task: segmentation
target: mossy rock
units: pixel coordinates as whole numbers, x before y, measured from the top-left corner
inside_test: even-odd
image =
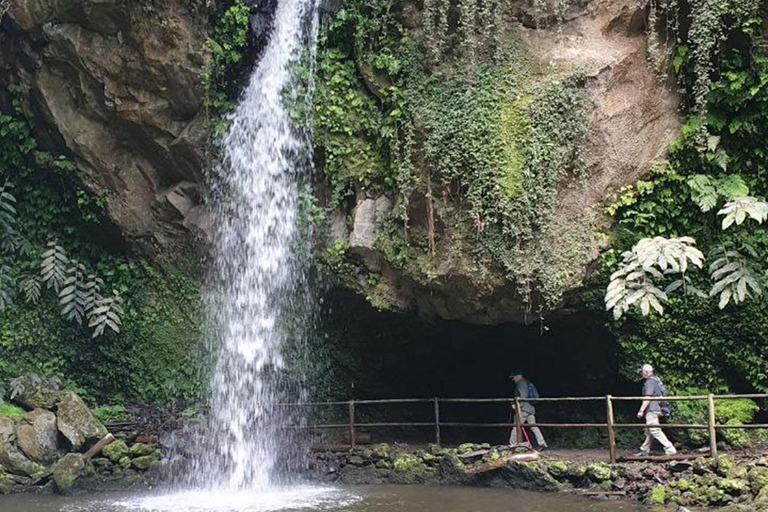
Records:
[[[421,454],[420,458],[426,463],[431,463],[437,460],[439,458],[432,454],[427,452],[428,453],[425,453]]]
[[[427,466],[419,457],[412,454],[406,453],[399,453],[395,455],[392,466],[393,466],[392,477],[393,482],[406,484],[415,483],[424,483],[431,470]]]
[[[492,449],[486,454],[482,457],[483,462],[492,462],[501,459],[501,455],[499,451],[494,448],[495,449]]]
[[[768,487],[768,467],[760,466],[755,466],[750,469],[747,477],[749,481],[751,490],[754,494],[758,494],[764,488]]]
[[[722,490],[727,494],[731,496],[739,496],[748,493],[750,488],[749,482],[742,479],[728,478],[724,478],[718,481],[717,487]]]
[[[112,472],[114,465],[110,459],[104,457],[100,457],[92,460],[93,465],[96,473],[101,474],[108,474]]]
[[[448,450],[434,443],[431,443],[426,446],[426,452],[439,457],[444,457],[448,452]]]
[[[133,457],[138,457],[152,455],[155,451],[155,447],[152,445],[141,443],[134,443],[130,448],[130,455]]]
[[[652,505],[664,505],[667,500],[667,488],[662,485],[657,485],[650,490],[646,496],[645,500],[647,504]]]
[[[134,458],[131,462],[132,467],[140,471],[145,471],[155,466],[155,463],[159,462],[156,456],[154,455],[146,455]]]
[[[124,457],[129,456],[130,452],[129,448],[126,443],[122,440],[116,440],[104,447],[101,453],[106,457],[112,462],[115,463]]]
[[[589,478],[593,481],[598,483],[608,481],[614,478],[614,473],[612,469],[608,464],[600,462],[589,464],[586,468],[586,473]]]
[[[457,447],[457,452],[460,454],[468,453],[476,450],[475,444],[471,443],[463,443]]]
[[[70,443],[73,450],[79,450],[88,443],[98,441],[108,433],[102,423],[97,419],[79,396],[73,392],[64,391],[59,402],[56,414],[58,430]]]
[[[392,450],[388,444],[384,443],[381,443],[374,446],[372,451],[375,456],[382,459],[387,459],[391,456]]]
[[[563,461],[553,461],[546,467],[549,473],[556,478],[566,477],[568,473],[568,464]]]
[[[89,458],[83,454],[75,453],[69,453],[51,466],[50,471],[57,490],[62,494],[66,494],[73,490],[78,480],[82,477],[93,474],[93,467]]]
[[[387,470],[392,469],[392,465],[389,461],[385,460],[381,459],[383,460],[380,460],[375,463],[375,467],[378,469],[383,469]]]
[[[713,465],[714,470],[720,475],[724,477],[731,476],[736,466],[735,462],[733,458],[727,455],[723,455],[718,458]]]
[[[118,462],[118,465],[124,470],[130,468],[131,464],[131,458],[127,456],[123,456]]]
[[[6,494],[10,492],[13,488],[14,483],[13,479],[10,475],[6,473],[5,469],[0,465],[0,494]]]

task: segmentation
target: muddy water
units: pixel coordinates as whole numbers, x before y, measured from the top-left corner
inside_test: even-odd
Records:
[[[21,495],[0,497],[0,512],[276,512],[281,511],[304,512],[322,511],[329,512],[586,512],[639,512],[646,509],[633,503],[592,501],[576,496],[480,488],[455,487],[395,486],[368,486],[343,488],[317,487],[294,488],[260,493],[188,492],[139,496],[124,494],[95,494],[69,497],[51,496],[29,496]]]

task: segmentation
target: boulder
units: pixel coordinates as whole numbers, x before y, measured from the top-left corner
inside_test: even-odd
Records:
[[[56,416],[51,412],[41,409],[36,409],[25,414],[23,420],[18,426],[16,431],[18,447],[22,450],[27,457],[36,462],[45,462],[53,459],[58,449],[57,426]]]
[[[9,418],[4,416],[0,416],[0,444],[13,440],[15,436],[15,424],[13,420]]]
[[[60,379],[53,377],[47,379],[35,374],[29,373],[12,380],[10,385],[11,393],[11,400],[29,409],[43,409],[48,410],[52,409],[61,396],[60,388],[61,384]]]
[[[31,461],[9,440],[0,444],[0,464],[13,473],[29,476],[35,475],[42,471],[43,467]]]
[[[155,453],[156,449],[152,445],[141,443],[134,443],[130,448],[130,453],[132,457],[137,457],[151,455]]]
[[[130,452],[129,448],[123,440],[117,440],[104,447],[101,454],[112,462],[116,463],[124,457],[129,456]]]
[[[56,462],[50,469],[54,483],[58,491],[63,494],[70,492],[75,486],[77,482],[81,477],[93,474],[93,466],[89,458],[82,454],[74,453],[69,453]]]
[[[156,454],[148,455],[142,456],[132,459],[132,466],[138,470],[143,471],[150,470],[148,469],[159,467],[160,463]]]
[[[78,451],[86,445],[97,441],[108,433],[106,428],[92,413],[79,396],[72,392],[64,392],[58,405],[57,414],[59,432],[69,441],[73,450]]]

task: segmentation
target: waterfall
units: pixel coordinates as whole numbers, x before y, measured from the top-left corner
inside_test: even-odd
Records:
[[[223,489],[264,489],[282,482],[274,468],[284,458],[289,432],[284,428],[286,407],[279,406],[280,399],[296,399],[296,387],[286,375],[285,345],[289,342],[295,344],[304,334],[309,320],[305,305],[311,300],[306,287],[308,241],[300,233],[299,189],[302,178],[311,167],[308,137],[292,123],[288,108],[292,101],[303,101],[292,72],[301,59],[313,61],[317,24],[316,0],[279,0],[269,41],[230,120],[232,124],[222,142],[220,181],[214,189],[217,230],[214,259],[216,277],[209,295],[216,360],[213,376],[209,420],[202,452],[190,479],[198,486]]]

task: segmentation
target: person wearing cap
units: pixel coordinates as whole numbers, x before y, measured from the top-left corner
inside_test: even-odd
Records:
[[[512,371],[509,376],[516,384],[515,396],[521,398],[529,398],[529,387],[528,382],[519,371]],[[532,424],[536,423],[535,413],[536,411],[534,406],[531,402],[521,401],[520,406],[521,411],[516,411],[520,418],[520,425],[527,423]],[[540,429],[535,426],[529,428],[534,434],[537,444],[537,450],[541,451],[548,447]],[[518,435],[517,428],[513,427],[509,441],[510,446],[514,446],[518,445]]]
[[[649,455],[653,439],[658,440],[663,447],[666,455],[675,455],[677,451],[658,425],[660,425],[659,419],[663,415],[661,405],[659,401],[646,399],[642,403],[638,411],[637,416],[641,420],[644,416],[647,427],[645,430],[645,440],[641,447],[637,456],[644,456]],[[644,364],[638,370],[644,380],[642,396],[647,397],[655,397],[664,396],[666,392],[660,379],[654,375],[654,368],[649,364]]]

